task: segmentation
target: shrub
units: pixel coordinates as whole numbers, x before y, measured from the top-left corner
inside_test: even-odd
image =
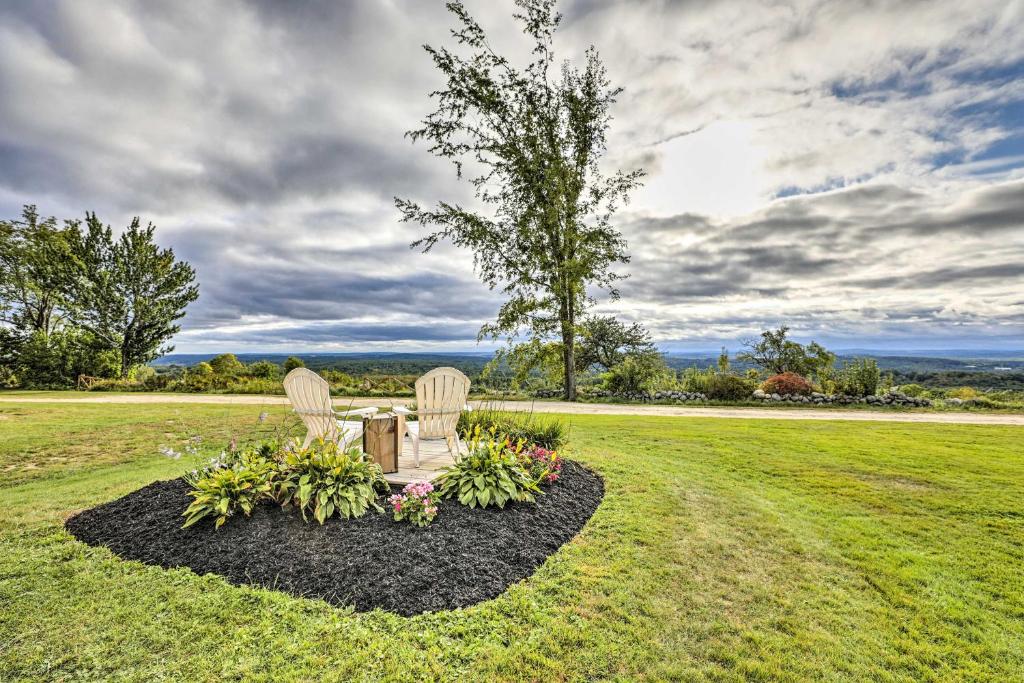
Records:
[[[75,386],[80,374],[95,377],[117,377],[120,373],[120,360],[116,351],[97,351],[97,342],[91,335],[72,329],[54,331],[47,335],[40,332],[23,335],[0,326],[0,366],[8,366],[11,372],[8,381],[17,376],[22,388],[43,389],[61,389]]]
[[[307,510],[321,524],[335,513],[344,518],[361,517],[371,506],[380,512],[384,511],[376,502],[377,490],[387,490],[387,485],[380,467],[356,447],[344,452],[336,443],[319,441],[306,448],[285,450],[281,470],[281,477],[276,486],[276,497],[282,505],[295,504],[306,520]]]
[[[406,484],[401,493],[393,495],[387,500],[392,507],[394,521],[400,521],[406,520],[416,526],[424,527],[430,524],[437,515],[440,495],[431,483],[426,481],[419,481]]]
[[[946,398],[958,398],[964,400],[969,400],[977,398],[982,394],[971,387],[964,386],[957,388],[948,390],[946,393]]]
[[[567,440],[568,428],[564,421],[551,417],[540,417],[533,413],[501,411],[500,404],[494,407],[484,406],[477,410],[462,413],[457,426],[457,431],[469,440],[479,427],[480,433],[492,433],[505,435],[514,443],[521,441],[527,444],[534,444],[552,450],[556,450],[563,446]]]
[[[754,381],[731,374],[719,373],[713,373],[707,379],[703,392],[709,399],[718,400],[736,401],[749,399],[756,385]]]
[[[911,397],[921,397],[928,393],[926,388],[918,384],[913,383],[909,384],[898,386],[899,392]]]
[[[549,450],[539,446],[534,445],[522,450],[520,454],[520,460],[524,467],[533,479],[540,483],[553,483],[558,480],[563,465],[563,461],[556,451]]]
[[[237,454],[222,454],[201,471],[197,470],[185,478],[194,488],[188,493],[194,499],[182,515],[186,517],[183,529],[210,515],[215,516],[215,528],[222,526],[228,518],[241,510],[247,517],[256,504],[265,499],[273,499],[274,479],[278,471],[277,464],[257,448]]]
[[[273,379],[277,377],[280,369],[278,365],[265,360],[261,360],[245,366],[244,375],[250,377],[264,379]]]
[[[788,394],[793,395],[809,395],[813,390],[811,385],[806,379],[795,373],[791,372],[786,372],[772,376],[762,383],[761,389],[767,393],[776,393],[784,395]]]
[[[880,372],[877,363],[874,359],[860,358],[847,363],[839,373],[837,380],[837,388],[842,393],[853,396],[870,396],[876,394],[881,380]]]
[[[233,375],[241,373],[245,367],[237,357],[231,353],[224,353],[216,356],[208,362],[215,374],[222,375]]]
[[[667,383],[669,376],[669,371],[663,357],[659,352],[653,350],[648,351],[628,353],[621,362],[611,367],[606,375],[605,384],[606,388],[616,394],[636,393],[656,390]]]
[[[209,376],[214,374],[214,370],[210,363],[202,361],[188,369],[187,375],[190,375],[202,377]]]
[[[175,378],[171,375],[166,373],[157,373],[143,380],[143,389],[147,391],[162,391],[168,389],[172,382]]]
[[[984,395],[979,395],[965,401],[965,405],[973,407],[992,408],[1003,407],[1004,404],[999,403]]]
[[[285,360],[283,368],[286,374],[292,370],[298,368],[305,367],[305,363],[299,358],[294,356],[290,356]]]
[[[681,371],[679,379],[679,384],[682,391],[691,392],[707,393],[709,384],[718,373],[715,368],[710,367],[702,371],[695,367],[687,367]]]
[[[243,378],[230,378],[217,388],[222,389],[228,393],[241,394],[280,394],[284,392],[282,380],[275,378],[270,379],[254,377],[245,377]]]
[[[510,501],[534,502],[539,489],[537,483],[524,468],[516,450],[508,447],[508,437],[496,437],[493,431],[489,433],[489,438],[481,438],[481,431],[478,426],[468,444],[469,451],[452,465],[444,469],[437,481],[441,497],[447,499],[455,497],[462,504],[472,508],[496,505],[501,509]]]

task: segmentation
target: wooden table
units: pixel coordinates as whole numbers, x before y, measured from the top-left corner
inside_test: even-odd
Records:
[[[378,413],[363,420],[363,449],[376,463],[380,465],[384,473],[398,472],[398,459],[401,454],[405,433],[405,421],[403,416],[392,413]]]

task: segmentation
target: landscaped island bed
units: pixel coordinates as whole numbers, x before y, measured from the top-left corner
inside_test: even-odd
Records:
[[[426,529],[394,522],[388,514],[369,513],[357,519],[329,518],[324,525],[304,521],[298,513],[273,505],[259,505],[250,518],[235,517],[217,531],[210,520],[182,530],[182,513],[191,501],[188,485],[181,479],[156,482],[116,500],[78,514],[65,523],[70,534],[91,545],[106,546],[121,557],[164,567],[187,567],[199,574],[214,573],[233,583],[269,588],[366,611],[379,608],[403,615],[465,607],[498,596],[512,583],[528,577],[545,559],[578,533],[597,507],[604,491],[599,477],[575,463],[566,463],[557,486],[552,486],[532,504],[512,503],[504,508],[471,509],[453,500],[442,503],[440,516]]]

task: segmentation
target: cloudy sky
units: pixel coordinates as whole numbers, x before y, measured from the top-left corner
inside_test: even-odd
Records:
[[[843,348],[1024,348],[1024,1],[705,2],[565,0],[558,48],[561,58],[578,59],[590,43],[600,50],[614,82],[627,88],[614,112],[608,168],[644,166],[650,176],[618,222],[633,253],[620,301],[600,308],[646,324],[665,349],[710,349],[788,322],[802,339],[815,338]],[[424,255],[408,249],[421,228],[400,223],[392,198],[468,200],[450,167],[402,137],[432,107],[426,94],[441,82],[420,46],[445,42],[451,22],[441,2],[418,0],[153,2],[45,0],[0,3],[0,216],[15,217],[25,202],[64,219],[93,209],[117,228],[137,214],[158,224],[158,239],[196,266],[202,291],[176,340],[178,351],[474,349],[476,331],[501,302],[474,278],[470,256],[446,247]],[[469,0],[499,50],[521,49],[509,1]]]

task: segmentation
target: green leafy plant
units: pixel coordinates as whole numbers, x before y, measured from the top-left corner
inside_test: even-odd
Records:
[[[925,387],[919,384],[912,383],[910,384],[905,384],[898,387],[899,392],[912,397],[929,397],[929,392]]]
[[[495,505],[502,509],[509,502],[535,502],[535,495],[540,492],[538,483],[524,467],[520,458],[522,442],[512,448],[507,437],[498,435],[493,431],[484,433],[478,426],[467,439],[468,453],[460,458],[451,466],[445,468],[437,481],[437,489],[444,499],[457,498],[459,502],[472,508]]]
[[[568,435],[568,425],[562,420],[551,417],[541,417],[534,413],[502,411],[497,403],[482,406],[476,410],[462,413],[458,422],[457,429],[460,434],[473,434],[478,427],[481,433],[492,433],[506,435],[513,443],[521,441],[528,444],[535,444],[555,451],[566,443]]]
[[[617,394],[624,394],[655,390],[664,386],[669,383],[671,374],[661,353],[654,349],[648,349],[641,351],[627,353],[620,362],[612,366],[606,375],[605,384],[607,389]]]
[[[858,358],[846,364],[839,373],[837,387],[842,393],[854,396],[871,396],[877,393],[881,380],[880,372],[877,363],[874,359]]]
[[[705,387],[703,391],[710,400],[727,400],[734,401],[748,399],[756,386],[756,383],[744,377],[726,373],[714,372],[708,376]]]
[[[283,505],[295,504],[305,519],[308,511],[320,524],[335,513],[344,518],[360,517],[372,507],[381,513],[384,509],[377,503],[378,491],[386,491],[388,487],[380,467],[356,447],[344,452],[336,443],[318,441],[305,448],[285,450],[281,467],[282,475],[276,485],[276,498]]]
[[[265,500],[273,500],[274,480],[278,472],[277,463],[267,458],[257,449],[234,455],[224,454],[202,470],[193,471],[186,479],[193,487],[189,494],[194,499],[182,515],[187,518],[182,528],[188,527],[209,516],[215,516],[215,528],[222,526],[228,518],[240,511],[249,517],[255,505]]]

